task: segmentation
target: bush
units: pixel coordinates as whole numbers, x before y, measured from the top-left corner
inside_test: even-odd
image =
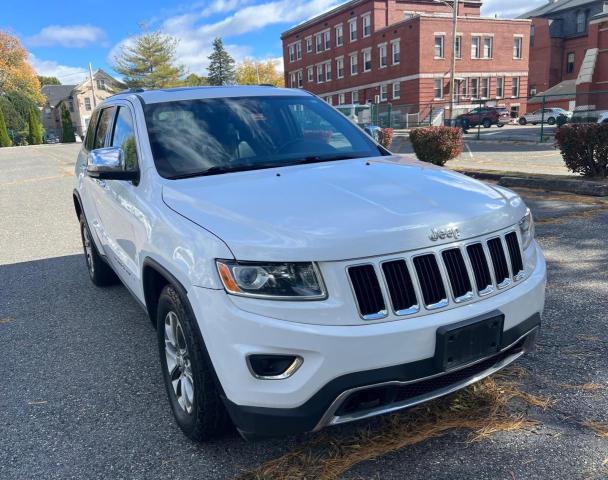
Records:
[[[570,171],[591,177],[602,177],[604,178],[608,176],[608,125],[593,123],[586,124],[575,124],[565,125],[557,131],[555,136],[556,144],[560,149],[563,160],[564,159],[566,166]]]
[[[391,128],[382,128],[379,133],[379,143],[388,150],[391,146],[393,141],[394,134],[394,130]]]
[[[464,146],[464,140],[462,130],[458,128],[440,126],[442,127],[428,127],[415,129],[411,131],[410,138],[416,155],[419,160],[437,165],[442,166],[448,161],[457,157],[463,152]]]

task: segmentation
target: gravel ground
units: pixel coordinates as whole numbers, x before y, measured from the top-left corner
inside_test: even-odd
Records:
[[[0,149],[0,358],[0,440],[0,479],[190,478],[225,479],[280,455],[309,438],[307,436],[247,443],[234,434],[203,446],[188,442],[173,422],[161,380],[154,333],[147,318],[122,286],[99,290],[89,283],[80,249],[79,233],[71,201],[71,170],[77,147],[62,145]],[[608,211],[607,204],[596,199],[522,191],[538,220],[537,234],[549,262],[549,281],[543,331],[537,350],[519,362],[531,372],[523,387],[528,391],[557,398],[555,408],[544,412],[532,408],[529,414],[540,422],[534,429],[496,434],[484,441],[469,443],[464,432],[455,432],[354,467],[344,478],[415,479],[569,479],[608,478],[608,467],[601,465],[608,456],[608,442],[580,425],[581,421],[591,419],[608,422],[608,336],[605,329],[608,306]],[[602,388],[590,391],[575,387],[592,381]]]

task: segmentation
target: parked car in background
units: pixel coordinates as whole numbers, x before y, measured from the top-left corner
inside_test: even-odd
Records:
[[[603,124],[608,124],[608,112],[605,112],[601,114],[598,119],[598,123]]]
[[[575,110],[571,118],[570,123],[608,123],[608,111],[602,110]]]
[[[59,143],[59,139],[56,135],[51,133],[47,133],[44,138],[44,143],[49,144],[54,144]]]
[[[572,118],[573,112],[565,110],[561,108],[552,107],[550,108],[540,109],[530,113],[527,113],[519,118],[519,125],[525,125],[529,123],[536,125],[542,122],[550,125],[554,125],[557,123],[559,116],[564,116],[568,120]]]
[[[481,125],[485,128],[489,128],[493,125],[500,127],[502,127],[510,121],[510,114],[506,108],[481,106],[457,117],[457,124],[462,126],[465,130],[469,128]]]

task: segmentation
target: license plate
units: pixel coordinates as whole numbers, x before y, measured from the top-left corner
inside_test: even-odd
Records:
[[[482,359],[498,352],[500,348],[504,319],[504,315],[500,313],[494,313],[487,316],[475,318],[447,326],[440,327],[437,331],[436,354],[435,358],[442,370],[448,371],[463,365]]]

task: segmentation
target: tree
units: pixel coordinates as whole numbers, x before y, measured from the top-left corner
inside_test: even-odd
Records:
[[[36,108],[31,108],[29,112],[28,121],[28,143],[31,145],[37,145],[43,143],[43,127],[40,121],[38,112]]]
[[[220,86],[234,84],[235,82],[235,73],[234,60],[225,49],[221,38],[218,37],[213,40],[213,51],[209,57],[210,63],[208,67],[208,78],[210,85]]]
[[[44,76],[38,75],[37,77],[39,81],[41,86],[48,85],[61,85],[61,83],[56,77],[52,76]]]
[[[124,82],[131,88],[161,88],[179,85],[184,72],[184,67],[175,63],[175,52],[178,41],[172,36],[163,34],[158,31],[145,32],[137,36],[131,37],[114,58],[113,69],[124,77]]]
[[[13,145],[9,136],[2,111],[1,109],[0,112],[0,147],[5,147]]]
[[[282,73],[278,71],[278,61],[272,60],[261,61],[257,62],[250,59],[245,59],[236,67],[236,83],[243,85],[247,85],[268,84],[280,87],[284,86],[284,77]]]
[[[183,84],[185,86],[204,86],[209,85],[209,83],[208,78],[204,76],[200,76],[193,73],[191,73],[184,79]]]
[[[70,114],[66,106],[62,102],[61,107],[62,137],[62,143],[71,143],[75,142],[75,137],[73,129],[73,126]]]
[[[11,133],[12,141],[13,145],[27,145],[29,134],[29,121],[30,109],[38,109],[38,104],[22,91],[18,90],[12,90],[0,96],[0,109],[4,116],[6,127]]]
[[[17,38],[5,32],[0,31],[0,92],[8,92],[14,90],[20,90],[38,104],[42,104],[44,99],[40,91],[40,83],[28,61],[28,53],[23,47]]]

